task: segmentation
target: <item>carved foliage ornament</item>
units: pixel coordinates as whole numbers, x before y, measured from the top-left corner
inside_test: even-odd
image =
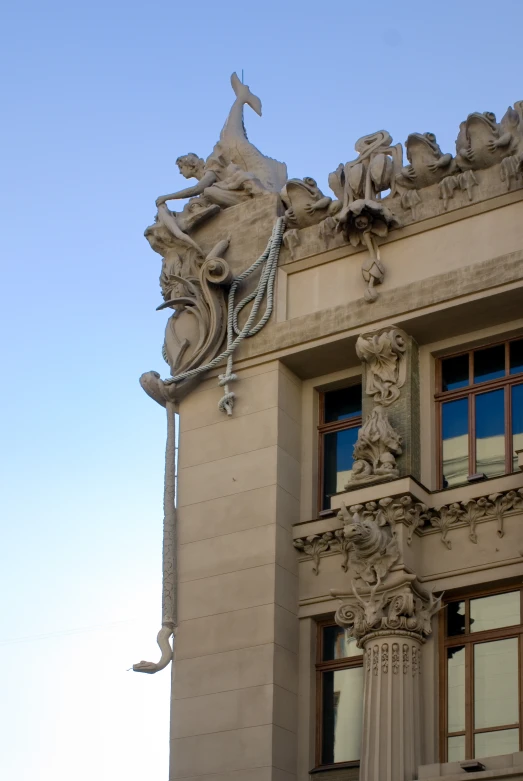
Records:
[[[433,509],[421,502],[417,502],[409,495],[393,498],[387,497],[376,502],[342,507],[339,516],[345,525],[343,529],[338,529],[323,536],[325,545],[318,555],[315,565],[315,573],[318,574],[320,554],[328,552],[342,552],[342,568],[354,577],[359,577],[359,571],[365,572],[367,568],[357,560],[360,555],[355,547],[352,533],[345,534],[345,529],[352,524],[356,524],[362,521],[380,526],[387,524],[392,531],[395,539],[395,528],[399,523],[407,527],[406,542],[411,545],[414,533],[425,526],[431,526],[441,532],[441,541],[449,550],[452,544],[447,535],[452,528],[467,525],[469,529],[469,540],[474,543],[478,542],[476,527],[478,521],[496,521],[496,532],[499,537],[504,537],[503,521],[505,513],[510,512],[523,511],[523,488],[492,494],[463,502],[452,503]],[[295,547],[306,552],[302,538],[294,541]],[[376,572],[371,561],[371,572]],[[388,553],[393,555],[394,547]]]
[[[356,352],[360,360],[367,365],[365,393],[374,398],[374,402],[383,406],[388,406],[398,399],[406,378],[406,336],[401,329],[388,327],[371,333],[359,335],[356,344]]]

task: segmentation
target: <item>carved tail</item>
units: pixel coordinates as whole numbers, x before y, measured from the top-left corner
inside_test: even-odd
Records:
[[[238,77],[236,73],[231,74],[231,85],[238,100],[242,105],[245,104],[249,105],[260,117],[262,113],[262,106],[260,98],[253,94],[248,86],[243,84]]]
[[[172,649],[169,640],[174,633],[177,623],[177,517],[175,498],[175,455],[176,449],[175,408],[172,402],[166,401],[167,419],[167,435],[165,465],[164,500],[163,557],[162,626],[157,637],[157,641],[162,653],[159,662],[155,663],[142,661],[132,666],[135,672],[155,673],[165,668],[173,658],[174,648],[174,637]]]

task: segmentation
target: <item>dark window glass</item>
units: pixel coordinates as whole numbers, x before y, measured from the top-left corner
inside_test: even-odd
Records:
[[[465,633],[465,601],[455,601],[457,602],[452,602],[447,605],[447,636],[456,636]]]
[[[468,398],[464,398],[444,403],[442,407],[442,454],[443,482],[445,488],[465,482],[468,475]]]
[[[327,661],[362,655],[362,650],[358,648],[354,639],[348,638],[344,629],[338,626],[326,626],[323,631],[323,661]]]
[[[362,388],[361,384],[357,384],[338,390],[327,392],[324,397],[324,422],[328,423],[351,418],[361,416],[362,412]]]
[[[363,667],[360,666],[322,673],[323,702],[322,715],[322,753],[321,760],[322,764],[330,764],[342,762],[359,760],[360,754],[362,719],[363,691]]]
[[[343,491],[346,484],[351,477],[353,462],[353,450],[358,436],[359,426],[335,432],[329,432],[324,435],[324,473],[323,478],[324,493],[322,505],[324,509],[330,507],[329,497],[333,494]]]
[[[523,340],[520,340],[511,342],[509,346],[510,350],[510,374],[514,374],[518,373],[523,372]]]
[[[463,355],[442,360],[442,391],[448,391],[467,386],[469,383],[469,355]]]
[[[477,395],[475,401],[476,433],[476,472],[483,473],[488,477],[505,473],[505,435],[504,431],[505,425],[504,398],[505,390],[501,389]]]
[[[505,376],[505,345],[501,344],[496,346],[476,351],[474,354],[474,383],[481,382],[500,378]]]
[[[512,398],[512,442],[513,464],[513,470],[518,472],[518,457],[515,453],[515,451],[523,449],[523,385],[516,385],[511,388]]]

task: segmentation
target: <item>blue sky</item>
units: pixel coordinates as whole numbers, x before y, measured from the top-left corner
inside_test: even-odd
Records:
[[[167,312],[157,313],[159,261],[142,236],[153,218],[155,197],[185,185],[175,166],[176,156],[191,151],[208,156],[233,100],[229,75],[244,68],[246,81],[263,102],[262,120],[246,108],[248,136],[267,154],[287,162],[290,176],[313,175],[327,192],[327,174],[353,157],[356,138],[384,127],[401,143],[410,131],[434,131],[444,151],[453,151],[459,124],[470,111],[494,110],[500,118],[510,103],[523,98],[520,0],[505,0],[502,6],[477,0],[430,2],[291,1],[155,3],[134,0],[18,2],[3,8],[0,36],[1,103],[0,219],[2,223],[2,380],[0,384],[2,448],[0,508],[2,523],[2,619],[0,631],[1,777],[9,781],[167,780],[169,671],[151,677],[126,671],[135,661],[157,657],[155,638],[160,619],[161,532],[164,431],[164,412],[141,391],[137,379],[145,369],[165,370],[160,351]]]

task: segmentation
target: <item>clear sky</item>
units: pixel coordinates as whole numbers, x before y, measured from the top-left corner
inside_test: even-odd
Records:
[[[262,119],[246,108],[248,135],[265,153],[287,162],[290,176],[313,175],[327,192],[327,173],[354,157],[353,144],[360,136],[385,127],[397,143],[413,131],[434,131],[444,151],[453,151],[459,124],[469,112],[491,110],[501,117],[509,104],[523,97],[521,54],[522,1],[445,0],[441,2],[266,0],[262,3],[236,0],[154,3],[143,0],[19,0],[3,5],[1,26],[0,217],[2,225],[2,380],[0,384],[2,448],[0,508],[2,525],[0,660],[0,778],[10,781],[167,781],[169,670],[150,677],[126,671],[134,662],[159,656],[155,641],[161,615],[161,544],[164,413],[138,386],[138,376],[149,368],[167,372],[160,353],[167,312],[158,312],[160,262],[142,236],[155,215],[154,198],[185,185],[175,166],[176,156],[191,151],[209,155],[234,97],[228,79],[236,69],[263,102]]]

